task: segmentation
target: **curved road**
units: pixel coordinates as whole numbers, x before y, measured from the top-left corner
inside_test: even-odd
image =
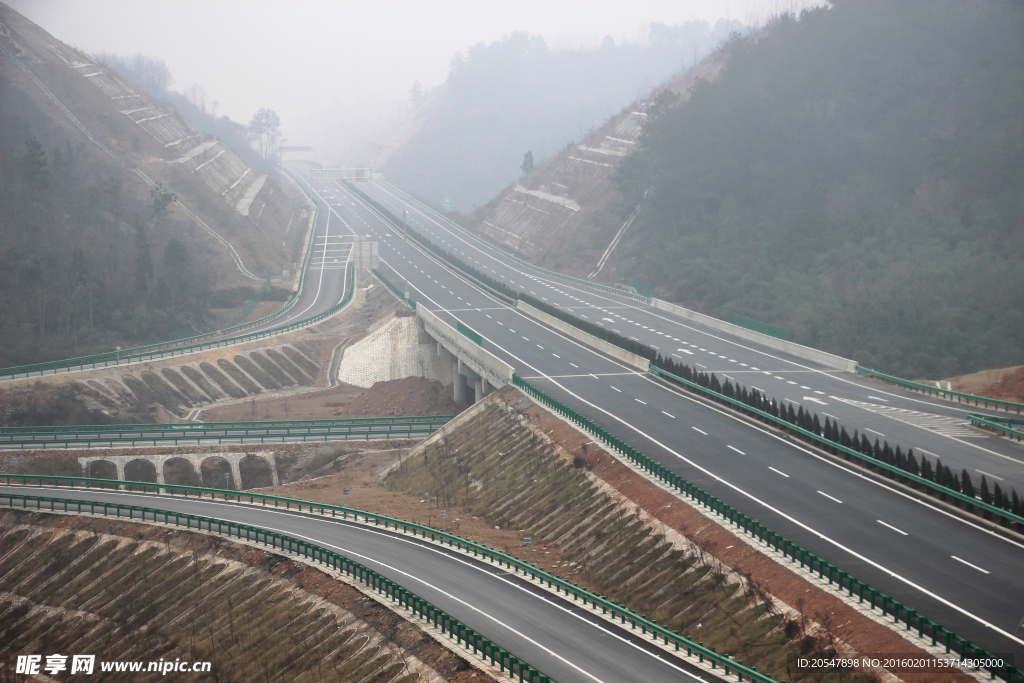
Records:
[[[840,567],[993,652],[1024,654],[1024,638],[1015,633],[1024,615],[1024,584],[1019,569],[1024,563],[1024,543],[989,531],[980,524],[953,516],[920,495],[907,494],[822,458],[810,451],[606,357],[554,331],[469,284],[410,243],[356,196],[337,184],[315,184],[317,191],[333,195],[332,209],[356,231],[379,240],[383,271],[392,270],[396,286],[408,287],[414,299],[454,326],[457,320],[485,335],[484,346],[517,369],[517,373],[679,474]],[[786,387],[796,387],[810,396],[858,397],[884,405],[926,407],[931,414],[955,414],[956,406],[870,384],[847,373],[830,371],[736,342],[724,341],[735,349],[715,354],[721,366],[708,365],[710,370],[743,366]],[[556,280],[546,281],[517,263],[502,272],[498,256],[484,257],[484,245],[467,246],[467,238],[437,229],[436,240],[468,262],[515,287],[552,302],[557,294],[571,301],[613,297]],[[625,299],[613,306],[605,301],[574,309],[591,320],[599,313],[629,315],[636,324],[643,306]],[[635,336],[647,342],[652,334],[665,349],[667,332],[656,329],[655,317],[671,318],[659,310],[632,327]],[[935,431],[871,412],[921,440],[948,438]],[[851,428],[847,415],[870,414],[852,403],[831,399],[849,413],[835,413]],[[663,323],[681,342],[690,323],[669,320]],[[693,337],[691,351],[710,357],[712,347],[703,338]],[[782,398],[791,397],[759,382],[755,385]]]
[[[207,516],[254,526],[308,540],[345,555],[413,591],[561,683],[590,683],[706,681],[708,677],[690,664],[650,645],[645,638],[598,618],[575,604],[540,588],[508,570],[443,547],[372,526],[275,508],[202,499],[56,487],[0,486],[1,492],[111,502]]]

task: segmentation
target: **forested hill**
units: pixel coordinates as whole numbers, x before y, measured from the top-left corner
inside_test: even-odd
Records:
[[[622,163],[617,178],[627,212],[642,202],[641,221],[626,243],[618,265],[659,296],[725,319],[740,314],[785,328],[789,339],[857,359],[861,364],[906,376],[937,377],[1024,362],[1024,3],[1008,0],[834,0],[832,7],[781,20],[755,40],[732,41],[727,69],[713,83],[700,84],[685,104],[656,106],[642,136],[640,150]]]
[[[192,335],[238,322],[239,308],[271,276],[278,277],[300,253],[304,234],[306,203],[298,189],[283,187],[255,168],[225,142],[202,132],[126,77],[60,41],[0,1],[0,367],[83,355]]]
[[[480,43],[454,58],[446,83],[433,90],[422,109],[424,120],[416,133],[388,158],[384,169],[387,179],[437,205],[449,199],[456,210],[467,212],[487,201],[519,176],[526,151],[540,163],[572,141],[582,142],[595,129],[631,102],[646,97],[654,86],[708,54],[732,32],[744,28],[740,22],[720,20],[715,26],[696,21],[677,26],[652,25],[648,42],[641,44],[616,44],[610,36],[597,48],[573,50],[550,49],[542,38],[519,32],[491,44]]]

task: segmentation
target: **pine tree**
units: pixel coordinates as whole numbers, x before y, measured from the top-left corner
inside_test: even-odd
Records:
[[[961,474],[961,492],[970,497],[975,497],[975,490],[968,471],[964,468]]]
[[[994,485],[993,505],[998,508],[1005,509],[1005,501],[1003,492],[998,482],[997,481]]]
[[[992,497],[987,483],[987,479],[985,475],[983,475],[981,483],[980,493],[982,502],[988,504],[992,504]]]
[[[961,484],[960,480],[948,466],[944,466],[944,472],[946,480],[945,486],[959,492],[961,491]]]
[[[820,436],[821,436],[823,432],[821,423],[817,414],[815,413],[813,416],[811,427],[811,431]]]
[[[789,423],[794,424],[796,423],[796,414],[793,408],[792,403],[788,404],[787,416],[786,418]]]
[[[922,456],[921,461],[921,476],[927,480],[934,481],[934,475],[930,461],[926,457]]]
[[[919,475],[920,472],[917,459],[914,454],[912,448],[908,452],[906,460],[906,465],[905,469],[909,472],[915,475]]]

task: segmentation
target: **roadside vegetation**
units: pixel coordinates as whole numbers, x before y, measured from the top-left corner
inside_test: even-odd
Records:
[[[663,625],[785,680],[802,680],[798,671],[789,669],[787,657],[795,653],[831,653],[840,644],[828,627],[813,627],[809,618],[794,619],[778,606],[765,585],[743,578],[715,557],[716,547],[684,529],[669,542],[666,529],[649,522],[640,510],[613,500],[584,475],[589,465],[584,448],[570,463],[556,455],[549,440],[531,428],[527,417],[492,402],[485,411],[429,444],[422,456],[409,458],[385,480],[390,488],[434,500],[439,508],[459,507],[462,513],[485,518],[488,523],[532,538],[530,562],[651,618]],[[873,676],[846,672],[819,680],[871,681]],[[438,517],[432,518],[437,528],[451,524]]]
[[[59,517],[10,511],[0,512],[0,667],[4,680],[13,680],[17,653],[88,653],[97,655],[97,661],[210,661],[209,681],[266,681],[407,683],[421,678],[404,658],[410,653],[454,672],[467,667],[397,615],[324,574],[276,554],[254,550],[198,534],[105,520]],[[97,680],[126,680],[124,673],[101,673],[98,664],[93,676]],[[159,672],[134,674],[133,681],[163,680]]]
[[[832,2],[829,6],[782,18],[757,37],[727,43],[728,67],[714,82],[701,82],[683,104],[665,96],[652,107],[638,153],[626,158],[617,172],[623,217],[642,204],[638,227],[625,241],[618,268],[636,278],[640,289],[728,321],[737,313],[784,328],[788,339],[858,360],[861,364],[905,377],[940,377],[1024,363],[1024,243],[1020,238],[1024,215],[1024,41],[1024,6],[1007,0],[967,4],[953,0],[866,0]]]

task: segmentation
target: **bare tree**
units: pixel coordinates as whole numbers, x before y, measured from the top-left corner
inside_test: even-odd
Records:
[[[260,108],[253,117],[248,126],[248,131],[250,138],[255,144],[255,148],[265,160],[273,162],[277,160],[281,121],[276,112],[267,108]]]
[[[204,86],[197,83],[193,83],[184,89],[182,93],[188,101],[202,113],[208,113],[207,104],[208,93]]]

